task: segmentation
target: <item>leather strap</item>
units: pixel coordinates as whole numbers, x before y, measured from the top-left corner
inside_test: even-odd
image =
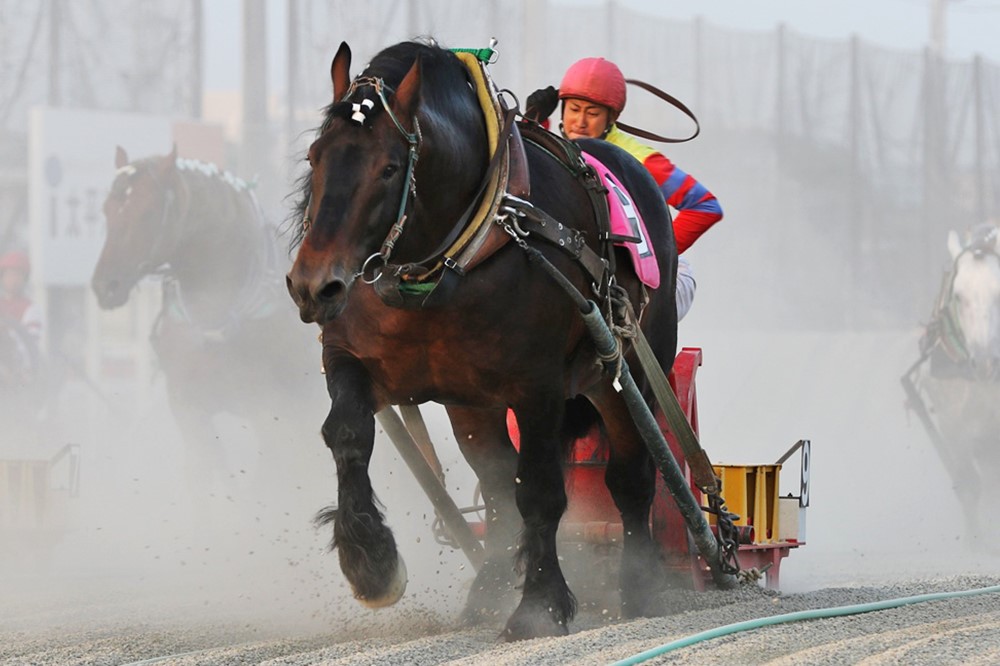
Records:
[[[681,143],[689,141],[698,136],[700,132],[700,125],[695,115],[687,106],[669,94],[650,84],[636,79],[626,79],[626,82],[641,88],[667,102],[687,115],[695,123],[695,131],[691,136],[679,139],[666,137],[616,121],[615,123],[621,130],[640,137],[655,141],[666,143]]]
[[[706,452],[702,448],[662,370],[662,369],[641,329],[637,325],[636,336],[632,340],[633,346],[656,398],[658,404],[683,451],[695,482],[701,490],[707,494],[719,492],[718,480]]]

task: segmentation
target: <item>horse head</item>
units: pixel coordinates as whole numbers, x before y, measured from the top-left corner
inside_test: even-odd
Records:
[[[485,124],[463,64],[450,52],[431,45],[407,41],[380,52],[357,78],[350,81],[350,47],[343,42],[332,62],[333,99],[318,136],[307,152],[312,173],[304,183],[299,208],[302,218],[297,255],[286,283],[303,321],[325,323],[335,318],[345,307],[353,284],[359,278],[370,283],[381,277],[391,258],[402,263],[422,260],[438,243],[473,197],[488,161]]]
[[[130,162],[124,149],[117,147],[115,160],[116,174],[110,192],[103,205],[107,226],[106,239],[90,284],[102,309],[112,309],[125,305],[131,290],[140,279],[169,261],[176,243],[171,237],[167,222],[176,212],[175,180],[177,152],[176,145],[169,155]]]
[[[967,242],[963,244],[954,230],[949,233],[948,246],[954,265],[951,289],[948,304],[948,313],[961,335],[964,350],[975,376],[983,379],[995,377],[1000,368],[1000,230],[994,225],[980,225],[970,232]]]

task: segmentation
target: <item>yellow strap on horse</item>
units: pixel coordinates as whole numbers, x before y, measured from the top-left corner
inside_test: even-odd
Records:
[[[497,111],[495,101],[487,84],[483,70],[484,65],[471,53],[459,52],[455,54],[464,64],[472,77],[478,100],[486,119],[489,150],[489,155],[491,158],[497,148],[500,125],[500,117]]]
[[[478,100],[482,109],[486,122],[489,151],[489,157],[492,158],[496,150],[504,148],[497,145],[500,132],[500,121],[502,117],[498,102],[486,81],[484,69],[485,65],[471,53],[457,51],[455,55],[461,60],[468,70],[473,80]],[[497,169],[486,190],[477,212],[461,235],[445,253],[445,257],[454,257],[468,244],[486,220],[492,217],[491,212],[499,202],[497,195],[499,190],[506,189],[506,168]],[[430,273],[437,270],[437,265]]]

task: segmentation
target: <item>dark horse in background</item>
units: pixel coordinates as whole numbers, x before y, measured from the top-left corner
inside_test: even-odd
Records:
[[[509,640],[565,633],[576,608],[557,557],[556,530],[567,503],[561,465],[567,430],[568,401],[582,395],[597,409],[612,443],[606,482],[623,518],[625,534],[620,583],[624,614],[634,616],[661,612],[657,554],[649,531],[649,512],[654,493],[655,467],[611,378],[604,374],[577,307],[563,289],[515,242],[508,243],[466,275],[450,290],[422,308],[390,307],[375,290],[389,268],[370,270],[386,238],[395,240],[393,260],[414,262],[433,254],[476,197],[489,162],[486,124],[467,69],[450,50],[408,41],[380,51],[353,84],[349,74],[350,49],[343,43],[332,63],[333,101],[308,156],[312,168],[302,190],[300,244],[287,284],[303,320],[323,326],[323,355],[331,406],[321,432],[338,468],[338,506],[323,516],[333,522],[333,541],[344,573],[359,600],[374,607],[395,602],[405,590],[405,567],[374,498],[368,468],[375,435],[374,413],[388,406],[438,402],[445,406],[462,453],[479,479],[487,511],[486,557],[467,600],[465,618],[476,619],[502,612],[500,601],[516,584],[512,546],[517,542],[517,570],[524,576],[521,598],[502,635]],[[665,281],[649,295],[641,319],[661,365],[669,373],[677,344],[674,290],[676,254],[667,208],[652,179],[636,160],[608,144],[598,141],[583,144],[617,174],[635,198],[649,230]],[[531,202],[559,221],[583,231],[591,247],[598,248],[596,213],[581,183],[548,152],[528,142]],[[524,242],[538,250],[582,293],[593,296],[592,283],[578,263],[557,247],[528,237]],[[616,278],[638,310],[645,293],[623,253]],[[519,453],[511,444],[504,416],[512,408],[521,432]],[[411,144],[417,157],[412,177],[408,177]],[[399,222],[406,222],[402,234],[390,231]]]
[[[133,288],[143,277],[159,273],[163,281],[162,306],[149,337],[165,379],[172,414],[186,443],[186,465],[190,480],[203,484],[223,472],[220,446],[212,417],[225,412],[252,422],[264,452],[280,435],[275,431],[301,418],[300,411],[322,396],[318,347],[314,335],[296,323],[281,280],[285,267],[278,265],[276,229],[265,222],[250,185],[211,164],[177,158],[176,153],[131,161],[120,146],[115,155],[116,175],[104,206],[108,234],[90,283],[101,308],[112,309],[125,305]]]

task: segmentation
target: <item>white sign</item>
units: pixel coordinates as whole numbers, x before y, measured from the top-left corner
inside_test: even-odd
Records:
[[[115,147],[120,144],[131,157],[167,154],[172,150],[172,124],[170,118],[88,110],[35,107],[30,115],[29,174],[29,212],[32,279],[46,286],[79,286],[88,284],[104,243],[105,225],[102,207],[115,175]]]

